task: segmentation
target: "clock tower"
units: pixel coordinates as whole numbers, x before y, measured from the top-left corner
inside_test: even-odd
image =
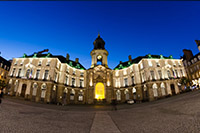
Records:
[[[104,40],[100,37],[100,34],[98,34],[98,36],[94,42],[93,41],[94,48],[91,52],[90,54],[92,58],[92,63],[91,68],[96,67],[94,66],[100,65],[104,66],[108,68],[107,61],[108,52],[105,48],[105,46],[104,48],[105,44]]]

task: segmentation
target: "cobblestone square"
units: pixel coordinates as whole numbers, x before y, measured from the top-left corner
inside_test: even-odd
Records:
[[[17,133],[34,132],[41,133],[46,132],[57,133],[91,133],[108,133],[113,132],[117,133],[148,132],[146,133],[153,132],[177,132],[186,133],[190,132],[196,133],[200,132],[200,91],[190,92],[174,96],[169,98],[163,99],[157,101],[131,105],[121,104],[123,105],[118,105],[118,111],[111,111],[112,106],[82,106],[76,105],[60,106],[43,104],[30,102],[8,97],[5,97],[0,107],[0,121],[1,133]]]

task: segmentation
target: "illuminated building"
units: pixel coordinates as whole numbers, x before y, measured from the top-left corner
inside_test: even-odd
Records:
[[[181,89],[178,85],[180,78],[186,76],[182,61],[179,59],[173,59],[172,56],[168,57],[165,57],[161,55],[152,55],[140,56],[134,59],[129,56],[129,60],[125,62],[122,62],[113,69],[109,69],[107,58],[108,52],[105,48],[105,43],[99,34],[94,43],[94,47],[90,54],[92,58],[91,67],[86,70],[79,62],[78,58],[74,61],[70,60],[68,53],[66,57],[60,56],[56,56],[49,53],[47,55],[40,52],[29,56],[25,55],[21,58],[14,58],[11,69],[9,73],[9,79],[10,88],[7,88],[11,95],[21,96],[36,102],[43,101],[49,103],[85,104],[106,103],[110,103],[113,98],[117,99],[118,102],[124,102],[130,99],[139,100],[139,101],[146,100],[150,101],[170,95],[174,95],[179,93]]]
[[[0,80],[5,80],[6,82],[7,77],[11,64],[11,63],[2,57],[0,55]]]
[[[183,51],[184,53],[183,58],[183,62],[187,75],[189,79],[192,83],[192,85],[197,86],[199,87],[200,83],[200,53],[198,53],[195,55],[194,56],[191,50],[184,49]],[[198,47],[198,48],[200,52],[200,40],[195,40],[196,43]]]

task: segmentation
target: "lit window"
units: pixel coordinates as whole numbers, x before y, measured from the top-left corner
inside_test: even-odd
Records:
[[[21,73],[21,69],[19,69],[18,72],[18,77],[20,77]]]
[[[13,70],[11,74],[11,76],[14,76],[15,70],[17,68],[13,68]]]
[[[26,77],[29,78],[30,74],[30,69],[28,69],[26,73]]]
[[[75,78],[72,78],[72,86],[75,86]]]
[[[154,73],[154,71],[150,71],[151,77],[154,81],[155,78]]]
[[[161,80],[162,78],[162,71],[160,70],[158,70],[158,73]]]
[[[83,76],[85,74],[82,72],[81,71],[80,76]]]
[[[126,78],[125,77],[124,82],[125,87],[128,86],[128,78]]]
[[[168,71],[167,69],[168,78],[172,77],[171,76],[169,69]]]
[[[38,66],[41,66],[42,62],[41,59],[38,63]]]
[[[83,87],[83,79],[80,79],[80,87]]]
[[[68,76],[66,76],[65,80],[65,84],[68,85]]]
[[[44,79],[45,80],[49,79],[48,78],[48,76],[49,70],[45,70]]]
[[[132,84],[134,84],[134,76],[131,77],[132,81]]]
[[[143,63],[140,64],[140,69],[143,69]]]
[[[48,60],[46,66],[50,66],[50,62],[52,61]]]
[[[39,79],[40,70],[38,69],[36,72],[36,77],[34,78]]]
[[[153,66],[151,61],[149,59],[148,63],[150,67]]]
[[[56,72],[55,73],[55,77],[54,78],[55,82],[57,82],[57,76],[58,76]]]

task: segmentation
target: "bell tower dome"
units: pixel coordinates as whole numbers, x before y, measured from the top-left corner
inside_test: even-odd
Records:
[[[91,52],[90,54],[92,58],[92,62],[91,67],[92,68],[98,65],[100,65],[97,63],[101,63],[99,64],[102,65],[106,67],[108,67],[107,62],[108,51],[105,49],[105,44],[104,40],[100,37],[100,34],[98,34],[98,36],[93,43],[94,47],[94,48]]]

